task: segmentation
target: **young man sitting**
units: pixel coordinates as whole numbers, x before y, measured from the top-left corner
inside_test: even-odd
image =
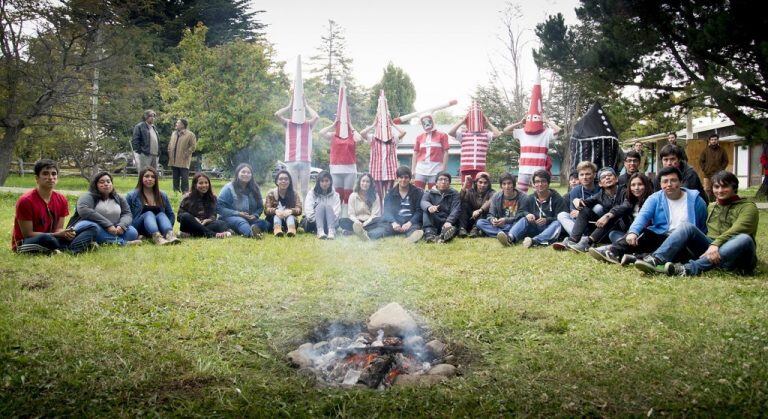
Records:
[[[382,225],[368,232],[369,239],[378,239],[386,236],[397,235],[406,235],[407,240],[414,243],[420,240],[424,234],[421,229],[422,217],[422,211],[420,206],[423,190],[411,184],[412,173],[409,167],[401,166],[396,170],[397,184],[387,194],[384,200],[383,217]]]
[[[532,181],[535,190],[527,199],[523,209],[524,217],[518,220],[512,227],[508,233],[498,232],[497,239],[506,247],[522,240],[523,246],[527,248],[534,246],[547,245],[558,239],[562,230],[556,215],[566,209],[565,201],[557,191],[549,188],[551,177],[547,170],[538,170],[533,173]]]
[[[618,186],[628,187],[627,183],[630,176],[635,173],[639,171],[639,167],[641,159],[640,155],[637,151],[631,150],[625,154],[624,163],[625,173],[621,174],[618,179]]]
[[[478,220],[477,226],[486,236],[493,237],[498,237],[499,232],[506,233],[512,228],[513,224],[524,216],[524,207],[528,197],[523,192],[514,188],[517,181],[515,176],[505,172],[500,179],[501,190],[493,195],[491,199],[491,203],[487,218]]]
[[[574,204],[579,200],[584,200],[598,193],[600,189],[595,183],[595,177],[597,169],[596,165],[589,161],[582,161],[577,166],[577,170],[579,185],[575,186],[568,194],[568,202],[569,210],[559,213],[557,218],[565,232],[569,235],[572,233],[576,218],[579,214],[579,210]]]
[[[58,181],[58,166],[53,160],[43,159],[36,162],[34,168],[36,187],[25,193],[18,199],[16,206],[12,239],[12,250],[21,253],[54,253],[62,250],[75,254],[86,251],[95,240],[98,231],[95,225],[87,226],[78,231],[64,228],[64,222],[69,213],[67,197],[53,190]]]
[[[438,173],[435,187],[424,193],[422,197],[420,205],[422,210],[423,216],[424,240],[428,243],[442,243],[447,242],[453,239],[457,232],[457,227],[460,210],[460,202],[459,193],[450,186],[451,182],[451,175],[445,171]]]
[[[713,191],[717,201],[710,204],[706,230],[702,231],[691,223],[684,222],[670,234],[652,255],[653,261],[637,261],[635,267],[647,273],[665,273],[669,275],[688,276],[698,275],[709,270],[716,268],[747,274],[752,274],[757,264],[755,235],[758,227],[759,215],[756,205],[738,196],[738,178],[731,172],[721,171],[712,176]],[[690,252],[694,257],[685,263],[674,263],[681,253]]]
[[[707,211],[706,206],[698,191],[681,187],[681,173],[677,167],[664,167],[657,173],[663,190],[655,192],[646,200],[630,227],[626,236],[610,247],[611,253],[625,266],[631,263],[635,263],[635,258],[632,254],[650,253],[659,248],[669,234],[685,223],[690,223],[706,233],[706,224]],[[651,254],[642,259],[654,266],[664,264]]]
[[[614,208],[622,204],[625,198],[626,189],[618,186],[616,174],[612,167],[604,167],[598,173],[600,192],[586,199],[575,198],[574,203],[579,212],[570,235],[563,242],[554,244],[553,249],[558,250],[570,249],[579,252],[587,252],[590,246],[601,242],[607,235],[615,223],[619,221],[617,214],[609,212]],[[590,223],[594,223],[595,229],[591,228]]]
[[[661,149],[660,156],[663,168],[670,167],[674,167],[678,168],[681,174],[680,178],[682,187],[690,190],[694,190],[698,191],[703,200],[707,203],[707,197],[700,179],[698,175],[694,169],[683,161],[683,153],[681,147],[674,145],[668,144]],[[661,190],[660,179],[658,175],[654,182],[654,189],[657,191]]]

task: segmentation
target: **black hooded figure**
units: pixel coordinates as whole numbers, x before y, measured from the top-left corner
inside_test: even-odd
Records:
[[[569,173],[575,173],[577,165],[583,161],[592,161],[598,168],[611,167],[618,173],[622,164],[621,151],[616,132],[599,103],[595,102],[587,112],[575,125],[571,135],[569,151],[571,157]]]

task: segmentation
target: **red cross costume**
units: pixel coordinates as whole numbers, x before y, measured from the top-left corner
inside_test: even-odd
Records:
[[[526,116],[526,121],[523,129],[514,129],[513,136],[520,141],[520,148],[518,182],[517,188],[526,193],[531,183],[532,174],[537,170],[546,169],[547,161],[547,153],[550,141],[554,138],[554,131],[550,128],[544,128],[542,112],[542,98],[540,78],[538,72],[531,96],[531,102],[528,114]]]

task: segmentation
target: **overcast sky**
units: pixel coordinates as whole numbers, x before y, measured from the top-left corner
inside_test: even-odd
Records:
[[[391,61],[409,74],[416,88],[416,109],[421,110],[456,98],[460,102],[450,110],[454,113],[463,113],[476,86],[488,82],[492,61],[503,66],[503,44],[499,37],[503,36],[502,13],[509,4],[519,4],[522,15],[518,22],[529,42],[524,54],[526,62],[524,85],[527,89],[532,84],[534,63],[530,52],[537,42],[532,29],[549,14],[562,13],[568,24],[574,23],[577,0],[512,1],[496,0],[474,0],[467,2],[457,2],[426,0],[349,1],[345,0],[304,1],[282,0],[262,0],[251,3],[254,10],[266,10],[258,17],[266,25],[266,38],[275,45],[278,60],[286,61],[286,70],[292,77],[298,53],[302,55],[304,76],[309,74],[309,57],[316,54],[328,19],[332,19],[344,28],[348,57],[353,60],[353,74],[359,84],[369,87],[380,80],[385,66]]]

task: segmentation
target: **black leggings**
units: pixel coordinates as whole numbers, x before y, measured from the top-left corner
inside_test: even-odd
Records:
[[[178,218],[180,225],[180,231],[187,233],[194,237],[204,237],[209,238],[214,237],[216,233],[224,232],[228,230],[228,226],[226,222],[222,220],[216,220],[206,225],[202,225],[192,214],[186,212],[179,214]]]

